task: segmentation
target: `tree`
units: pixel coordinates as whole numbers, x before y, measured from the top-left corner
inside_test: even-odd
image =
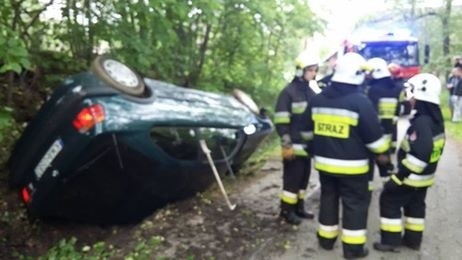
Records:
[[[15,74],[19,74],[25,69],[29,69],[31,66],[28,50],[30,48],[31,38],[30,34],[34,27],[39,25],[39,16],[45,9],[54,2],[52,0],[41,5],[37,0],[11,0],[5,2],[0,8],[0,73],[7,73],[8,80],[6,98],[6,104],[11,106],[12,100],[12,93],[14,85],[14,80]]]
[[[9,0],[6,5],[0,6],[2,31],[0,41],[7,39],[17,48],[14,52],[16,56],[6,57],[6,50],[0,54],[4,71],[8,68],[18,72],[18,67],[28,67],[30,63],[44,70],[46,79],[63,77],[60,73],[74,73],[88,67],[94,56],[100,53],[107,52],[136,69],[145,75],[187,87],[199,88],[212,91],[229,91],[234,88],[239,88],[251,94],[259,101],[272,105],[277,91],[285,85],[282,75],[288,61],[292,61],[298,52],[299,41],[321,29],[323,24],[311,11],[306,1],[296,0],[270,0],[266,1],[226,0],[211,1],[203,0],[180,1],[174,0],[68,0],[57,3],[61,10],[61,16],[56,19],[48,19],[40,15],[51,6],[56,7],[54,0]],[[50,61],[49,56],[56,57]],[[13,86],[7,88],[12,91]]]

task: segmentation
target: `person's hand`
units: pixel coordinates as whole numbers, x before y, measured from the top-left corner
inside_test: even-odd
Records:
[[[389,164],[391,164],[390,161],[390,156],[387,154],[380,154],[376,156],[376,160],[379,165],[388,167]]]
[[[287,160],[291,160],[295,158],[294,151],[292,147],[293,146],[283,146],[285,147],[281,147],[281,150],[283,159]]]
[[[396,180],[397,178],[400,183],[399,178],[395,176],[397,175],[391,175],[391,176],[388,181],[384,183],[384,189],[389,190],[395,189],[401,186],[401,184],[397,183]]]
[[[281,146],[284,147],[291,147],[292,145],[291,137],[287,134],[284,134],[281,138]]]

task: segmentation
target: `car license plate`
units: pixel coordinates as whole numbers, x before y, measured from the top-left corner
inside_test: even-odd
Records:
[[[63,148],[63,144],[61,139],[56,139],[53,143],[48,149],[47,151],[38,164],[35,168],[35,174],[38,180],[39,179],[40,179],[47,169],[51,163]]]

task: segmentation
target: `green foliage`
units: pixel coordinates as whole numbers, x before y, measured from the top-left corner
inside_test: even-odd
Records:
[[[234,88],[239,88],[247,92],[256,99],[257,103],[272,107],[276,95],[285,84],[282,74],[287,69],[285,65],[287,60],[292,61],[298,52],[298,42],[302,36],[312,35],[315,31],[321,28],[320,23],[315,16],[310,13],[308,6],[302,6],[299,1],[273,1],[241,3],[241,1],[230,1],[225,3],[213,47],[207,60],[200,86],[204,86],[204,89],[229,92]]]
[[[109,259],[114,254],[111,250],[106,248],[105,242],[98,242],[91,246],[85,246],[81,249],[78,249],[77,244],[76,246],[77,240],[75,237],[68,239],[61,239],[56,245],[49,249],[47,253],[38,259],[44,260],[48,260],[71,259],[75,260],[86,259]]]
[[[13,144],[18,137],[20,132],[21,127],[19,126],[13,121],[11,108],[5,107],[0,107],[0,170],[6,162],[9,157],[10,151]]]
[[[88,259],[92,260],[101,259],[111,259],[115,254],[115,249],[110,245],[108,246],[102,241],[96,243],[91,246],[87,245],[82,246],[78,246],[77,240],[74,236],[68,239],[64,238],[59,241],[44,254],[37,259],[43,260],[51,260],[66,259],[79,260]],[[123,257],[127,260],[142,259],[152,259],[152,255],[158,246],[162,244],[164,238],[160,236],[154,236],[146,240],[140,240],[128,254]],[[17,255],[18,258],[26,258],[25,256]]]
[[[64,239],[60,240],[58,244],[50,249],[45,255],[39,258],[40,259],[50,259],[48,260],[57,259],[82,259],[82,253],[77,250],[76,250],[75,246],[77,239],[75,238],[68,239],[70,240]]]
[[[204,0],[182,1],[169,0],[157,1],[144,1],[100,0],[90,1],[80,0],[62,2],[61,6],[61,20],[33,18],[50,7],[47,1],[25,0],[16,5],[14,1],[0,7],[2,24],[8,25],[9,32],[19,32],[11,39],[7,49],[13,47],[12,58],[0,57],[4,61],[3,70],[19,71],[21,67],[30,68],[30,63],[45,72],[44,78],[53,83],[66,71],[70,74],[87,67],[97,52],[109,52],[145,75],[184,86],[212,91],[229,92],[234,88],[240,88],[254,97],[259,104],[272,107],[276,95],[285,84],[282,75],[298,52],[300,39],[312,35],[316,31],[322,30],[322,21],[313,14],[305,1],[292,0],[244,1],[237,0],[223,1],[208,1]],[[14,23],[14,19],[21,10],[28,12],[21,16],[21,23]],[[49,59],[50,52],[54,58],[58,52],[60,57]]]
[[[252,175],[259,171],[264,165],[267,161],[269,157],[280,154],[280,149],[279,151],[280,146],[279,139],[276,132],[274,132],[269,136],[260,144],[258,148],[244,164],[242,168],[239,171],[239,175],[242,176]]]
[[[452,136],[459,140],[462,140],[462,123],[460,122],[451,122],[450,113],[448,103],[449,96],[448,91],[443,91],[442,95],[441,96],[441,102],[440,104],[444,119],[445,119],[445,129],[446,133],[448,133]]]
[[[451,133],[449,134],[457,139],[462,141],[462,123],[460,122],[455,123],[455,122],[446,121],[445,124],[445,129],[447,133]]]
[[[23,68],[29,69],[31,65],[28,56],[28,52],[22,39],[20,39],[18,33],[0,24],[0,74],[5,72],[12,71],[19,73],[21,72]]]
[[[152,254],[155,249],[164,241],[164,238],[160,236],[154,236],[147,240],[141,240],[135,247],[131,252],[124,257],[125,260],[131,260],[140,259],[145,260],[152,259]]]

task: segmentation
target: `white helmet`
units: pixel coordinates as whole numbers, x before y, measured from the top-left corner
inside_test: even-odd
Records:
[[[335,67],[335,71],[333,76],[332,76],[331,80],[335,82],[350,84],[354,85],[358,85],[362,84],[365,78],[365,71],[370,69],[365,60],[362,56],[356,53],[350,52],[344,55],[338,59]]]
[[[308,51],[304,51],[300,53],[295,60],[295,64],[297,69],[303,69],[309,66],[317,66],[320,62],[320,58],[316,55],[312,53],[306,52]]]
[[[409,79],[405,84],[406,89],[406,93],[417,100],[425,101],[430,102],[436,104],[440,104],[441,83],[439,79],[435,75],[427,73],[422,73],[414,76]]]
[[[386,61],[384,59],[376,57],[377,58],[372,58],[367,61],[369,66],[372,68],[371,76],[375,79],[379,79],[387,77],[391,77],[391,74]]]

